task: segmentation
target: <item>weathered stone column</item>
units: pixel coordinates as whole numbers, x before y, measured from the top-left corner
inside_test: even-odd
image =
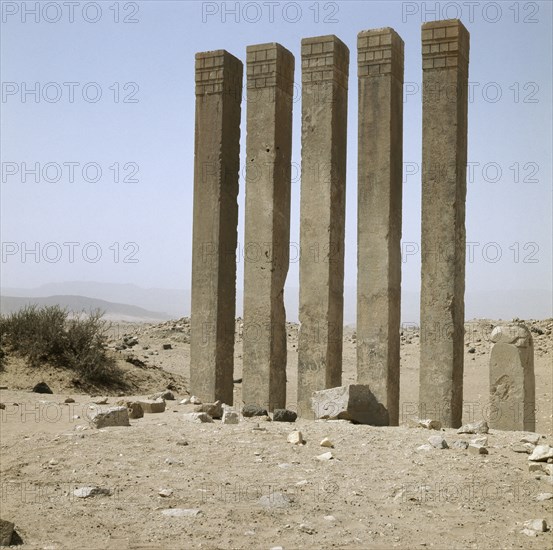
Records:
[[[419,412],[420,418],[435,418],[448,427],[459,427],[462,422],[463,381],[465,260],[465,210],[466,184],[469,33],[459,20],[449,20],[426,23],[422,26],[423,94],[422,190],[421,289],[421,342]]]
[[[286,370],[287,358],[286,318],[283,297],[289,262],[291,162],[294,56],[279,44],[272,43],[247,47],[247,142],[244,271],[243,377],[242,398],[245,404],[255,404],[271,410],[286,407]]]
[[[490,358],[490,412],[488,421],[491,428],[503,430],[530,431],[535,431],[535,388],[533,340],[530,332],[525,325],[512,325],[497,326],[490,335],[493,343]]]
[[[302,144],[300,236],[300,302],[299,311],[300,329],[298,345],[298,414],[312,417],[310,398],[314,391],[341,385],[342,359],[344,243],[346,154],[347,120],[347,94],[349,63],[349,49],[336,37],[331,35],[302,40]]]
[[[241,101],[243,66],[239,60],[224,50],[196,53],[196,105],[194,183],[191,323],[191,349],[190,390],[205,402],[212,402],[218,399],[230,405],[233,400],[233,361],[235,320],[236,256],[238,210],[237,206]]]
[[[402,195],[403,74],[404,44],[399,35],[390,27],[360,32],[358,36],[358,78],[359,100],[358,131],[358,260],[357,305],[357,384],[368,384],[376,398],[386,409],[390,426],[399,424],[401,261]]]

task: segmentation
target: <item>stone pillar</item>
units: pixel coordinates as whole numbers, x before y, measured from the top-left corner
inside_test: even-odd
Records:
[[[488,421],[491,428],[503,430],[526,431],[535,431],[535,388],[533,340],[530,332],[526,326],[513,324],[495,327],[491,335],[492,347],[490,359],[490,412]]]
[[[421,334],[419,412],[420,418],[435,418],[447,427],[459,427],[462,422],[464,331],[465,249],[465,209],[466,185],[469,33],[458,19],[425,23],[422,27],[423,90],[422,191],[421,287],[421,308],[420,312]]]
[[[242,398],[245,404],[255,404],[271,410],[286,407],[286,378],[287,348],[286,319],[283,296],[289,261],[291,160],[294,56],[279,44],[273,43],[247,47],[247,106],[246,189],[244,259],[243,377]]]
[[[220,400],[230,405],[233,401],[233,363],[235,318],[236,256],[238,209],[237,202],[238,186],[241,101],[243,64],[224,49],[196,54],[196,104],[193,227],[190,390],[205,402]]]
[[[358,36],[358,78],[359,100],[358,129],[358,272],[357,297],[357,384],[368,384],[379,403],[385,407],[390,425],[399,424],[401,264],[402,192],[403,75],[404,45],[399,35],[390,27],[360,32]]]
[[[312,416],[310,399],[313,391],[340,386],[342,365],[343,301],[345,193],[347,120],[347,94],[349,63],[349,49],[336,37],[331,35],[302,40],[302,147],[300,224],[300,287],[298,359],[298,413],[304,416]]]

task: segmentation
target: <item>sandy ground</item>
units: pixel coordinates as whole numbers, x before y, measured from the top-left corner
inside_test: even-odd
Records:
[[[246,419],[235,425],[186,423],[181,415],[194,407],[178,403],[185,395],[189,369],[188,320],[178,320],[157,325],[129,324],[114,327],[111,347],[120,346],[123,334],[134,334],[139,342],[130,349],[117,351],[130,381],[131,393],[143,396],[171,385],[178,400],[167,402],[167,411],[131,421],[131,427],[91,429],[86,422],[92,396],[77,393],[67,372],[49,369],[31,373],[18,361],[11,361],[0,377],[0,400],[7,408],[1,411],[1,518],[14,522],[23,548],[179,549],[184,548],[379,548],[552,548],[552,531],[530,537],[520,533],[525,520],[543,518],[553,525],[553,500],[537,501],[538,493],[553,493],[553,478],[528,470],[528,455],[514,452],[511,447],[520,440],[522,433],[491,431],[488,437],[489,454],[478,456],[459,449],[417,450],[435,432],[403,426],[380,428],[325,421],[298,420],[295,425]],[[465,370],[465,422],[481,419],[487,408],[489,335],[494,322],[485,320],[467,323]],[[530,323],[534,330],[537,412],[537,432],[543,435],[541,442],[553,444],[552,413],[552,320]],[[401,390],[402,421],[413,415],[418,397],[418,331],[405,329],[402,339]],[[297,327],[289,325],[288,400],[291,407],[295,402]],[[344,339],[344,384],[355,381],[355,332],[346,328]],[[108,489],[110,494],[81,499],[74,496],[73,490],[87,485]],[[334,441],[333,460],[321,461],[314,458],[329,449],[318,446],[324,436]],[[54,395],[33,394],[27,389],[42,378],[54,389]],[[169,517],[161,511],[170,508],[199,509],[196,517]],[[287,442],[287,433],[300,428],[307,443],[297,447]],[[449,443],[477,436],[460,435],[448,428],[441,433]],[[235,379],[241,376],[241,338],[237,338]],[[146,363],[135,368],[122,360],[130,354]],[[240,402],[241,384],[235,384],[235,404]],[[116,403],[118,390],[109,396],[109,403]],[[160,489],[172,490],[170,496],[159,496]],[[70,395],[76,403],[62,403]]]

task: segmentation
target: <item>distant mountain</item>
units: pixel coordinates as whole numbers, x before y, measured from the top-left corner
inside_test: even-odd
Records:
[[[0,296],[0,310],[2,314],[8,314],[19,310],[27,305],[34,304],[41,306],[47,306],[58,305],[71,311],[77,313],[84,312],[88,313],[95,310],[100,310],[105,313],[105,318],[113,320],[134,321],[155,321],[166,320],[171,317],[166,314],[147,310],[137,306],[112,302],[83,296],[62,295],[45,297],[25,297],[3,296]]]
[[[153,316],[157,319],[178,318],[190,315],[190,289],[180,289],[142,288],[133,284],[100,283],[96,282],[65,282],[46,284],[33,289],[2,288],[2,295],[13,297],[32,298],[43,298],[55,296],[77,296],[82,299],[101,301],[124,308],[133,307],[147,311],[139,316]],[[497,289],[489,291],[467,291],[465,299],[465,319],[481,318],[500,319],[510,319],[514,317],[540,319],[553,317],[553,294],[551,289]],[[403,323],[419,323],[419,292],[404,288],[402,294],[402,312],[401,317]],[[288,285],[284,290],[287,320],[294,322],[298,322],[299,290],[297,286]],[[344,324],[354,324],[356,320],[356,291],[354,286],[346,286],[344,292]],[[243,295],[240,280],[237,287],[236,316],[242,316]],[[107,306],[93,306],[108,310]]]
[[[122,304],[129,304],[155,312],[162,312],[173,318],[179,318],[189,314],[190,308],[190,291],[178,289],[143,288],[133,284],[125,284],[76,281],[55,283],[48,283],[32,289],[22,288],[2,288],[2,295],[21,297],[43,297],[65,295],[77,295]]]

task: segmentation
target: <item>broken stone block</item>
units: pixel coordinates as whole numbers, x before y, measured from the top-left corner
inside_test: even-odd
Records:
[[[157,413],[161,413],[165,411],[166,405],[165,401],[160,398],[159,399],[153,400],[149,399],[145,400],[140,400],[139,402],[144,412],[150,414]]]
[[[549,458],[553,458],[553,448],[548,445],[539,445],[534,448],[532,453],[528,458],[529,461],[547,462]]]
[[[295,430],[288,435],[287,440],[288,442],[296,445],[300,445],[304,443],[303,437],[301,432],[296,430]]]
[[[105,488],[95,487],[82,487],[73,491],[73,495],[78,498],[88,498],[93,496],[104,495],[110,495],[110,490]]]
[[[419,427],[432,430],[441,430],[441,422],[437,420],[429,419],[418,419],[410,422],[413,427]]]
[[[297,413],[293,411],[285,409],[275,409],[273,415],[273,421],[278,422],[295,422],[297,418]]]
[[[203,412],[193,412],[191,413],[186,413],[183,415],[183,419],[188,422],[199,423],[210,423],[214,421],[207,413]]]
[[[354,384],[313,392],[311,403],[316,419],[343,419],[353,421],[357,423],[375,425],[379,426],[388,425],[388,414],[384,406],[376,400],[368,385]]]
[[[490,404],[491,414],[489,419],[490,427],[503,430],[521,430],[533,432],[535,428],[535,388],[533,339],[530,332],[524,325],[518,324],[497,326],[492,333],[491,338],[493,345],[490,357]]]
[[[519,453],[523,453],[530,454],[532,453],[534,449],[534,445],[527,443],[516,443],[511,446],[511,450],[514,452]]]
[[[120,407],[112,407],[106,410],[93,412],[89,419],[91,424],[95,427],[99,429],[107,427],[126,426],[130,426],[127,408],[119,406]]]
[[[463,440],[456,440],[451,444],[451,448],[454,448],[466,450],[469,446],[469,444],[467,441]]]
[[[116,402],[116,405],[121,406],[125,406],[128,411],[128,415],[130,419],[136,419],[144,417],[144,411],[142,405],[137,401],[131,401],[122,399]]]
[[[263,408],[253,404],[247,404],[242,409],[242,415],[245,417],[264,416],[268,416],[267,410]]]
[[[333,448],[334,446],[334,445],[330,439],[326,437],[320,442],[320,446],[324,447]]]
[[[0,546],[10,546],[12,539],[14,531],[14,527],[15,527],[13,523],[2,519],[0,519]]]
[[[441,449],[445,449],[449,448],[449,447],[445,439],[440,435],[436,435],[429,437],[428,442],[435,448]]]
[[[487,421],[476,421],[478,422],[469,423],[464,425],[456,431],[459,434],[477,434],[482,433],[484,434],[489,432],[489,427]]]
[[[173,508],[168,509],[161,510],[162,515],[173,517],[199,517],[202,513],[200,509],[191,509]]]
[[[325,461],[333,459],[334,457],[331,451],[329,451],[317,456],[316,459],[320,461]]]
[[[164,400],[175,400],[174,393],[170,390],[167,389],[152,395],[148,397],[150,398],[148,399],[155,400],[160,399],[160,398]]]
[[[222,419],[223,424],[238,424],[239,422],[239,415],[236,411],[228,410],[224,410],[223,414]]]
[[[485,447],[481,445],[469,444],[468,449],[469,453],[478,455],[481,454],[483,455],[488,454],[488,449]]]
[[[528,443],[533,445],[537,445],[542,437],[538,434],[533,433],[531,434],[526,434],[521,438],[521,442],[524,443]]]
[[[221,419],[223,415],[223,403],[219,400],[213,403],[206,403],[196,406],[194,410],[196,412],[202,412],[206,413],[210,416],[215,419]]]
[[[539,532],[543,532],[547,531],[547,524],[545,520],[543,519],[531,519],[533,520],[528,520],[524,523],[524,527],[531,530]]]

